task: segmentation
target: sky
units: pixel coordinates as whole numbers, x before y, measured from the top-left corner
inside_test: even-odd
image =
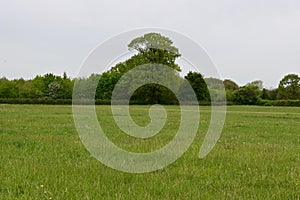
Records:
[[[6,77],[10,79],[22,77],[26,79],[47,73],[61,75],[65,72],[72,77],[76,77],[83,62],[92,50],[100,44],[113,36],[133,29],[154,27],[176,31],[190,38],[204,48],[216,66],[221,78],[233,80],[240,85],[244,85],[254,80],[263,80],[265,88],[275,88],[284,75],[291,73],[300,74],[300,0],[170,0],[111,0],[107,1],[97,0],[29,0],[25,1],[19,0],[0,0],[0,77]]]

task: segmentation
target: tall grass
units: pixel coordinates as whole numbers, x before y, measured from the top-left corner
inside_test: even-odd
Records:
[[[72,117],[71,106],[31,105],[9,105],[1,104],[0,109],[0,199],[300,199],[300,107],[271,107],[237,106],[228,107],[226,123],[221,138],[211,153],[204,159],[198,159],[198,152],[209,123],[210,115],[209,107],[201,107],[201,119],[198,134],[194,142],[186,153],[174,163],[165,168],[152,173],[140,174],[132,174],[120,172],[107,167],[92,157],[82,144],[77,134]],[[174,136],[179,120],[179,111],[177,106],[166,106],[169,116],[164,130],[155,137],[145,140],[133,139],[120,132],[112,118],[109,106],[97,106],[97,112],[99,120],[109,138],[119,146],[130,151],[143,152],[151,151],[164,145]],[[131,106],[132,117],[138,124],[143,125],[149,124],[148,106]]]

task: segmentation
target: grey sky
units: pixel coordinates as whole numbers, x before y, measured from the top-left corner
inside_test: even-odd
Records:
[[[300,73],[300,0],[214,0],[210,1],[192,0],[146,0],[128,0],[124,1],[116,0],[103,1],[79,0],[50,1],[36,0],[19,1],[13,0],[0,0],[0,77],[4,76],[8,78],[31,78],[38,74],[43,74],[50,72],[61,75],[65,70],[72,78],[76,75],[83,61],[98,44],[119,33],[137,28],[152,27],[158,27],[177,31],[189,37],[204,47],[217,66],[222,78],[229,78],[241,85],[257,79],[263,80],[266,87],[276,87],[280,79],[287,73]]]

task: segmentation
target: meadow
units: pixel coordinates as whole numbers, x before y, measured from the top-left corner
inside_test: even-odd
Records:
[[[210,107],[201,107],[201,117],[198,133],[193,143],[185,154],[172,164],[158,171],[142,174],[133,174],[121,172],[107,167],[94,158],[84,147],[77,133],[72,116],[72,107],[55,105],[12,105],[0,104],[0,199],[300,199],[300,107],[269,107],[247,106],[227,106],[227,116],[224,128],[220,139],[208,156],[199,160],[198,153],[210,121]],[[136,152],[148,152],[162,147],[173,137],[178,126],[179,116],[179,108],[175,106],[166,106],[168,117],[165,127],[157,136],[149,139],[134,139],[121,132],[113,120],[109,106],[96,106],[97,114],[100,124],[113,142],[124,149]],[[131,106],[131,113],[134,120],[141,125],[149,124],[148,106]]]

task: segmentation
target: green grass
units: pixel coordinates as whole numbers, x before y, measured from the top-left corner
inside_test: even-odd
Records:
[[[120,172],[107,167],[92,157],[82,144],[76,131],[73,120],[71,106],[21,105],[0,105],[0,199],[300,199],[300,107],[268,107],[238,106],[228,107],[226,122],[221,138],[211,153],[204,159],[198,159],[198,153],[208,126],[210,117],[209,107],[201,107],[201,117],[200,126],[197,137],[187,152],[177,161],[165,168],[152,173],[140,174],[133,174]],[[173,136],[178,127],[179,115],[178,106],[166,106],[169,116],[163,131],[153,138],[143,140],[130,138],[120,131],[112,120],[111,113],[108,106],[97,106],[98,119],[111,140],[124,149],[139,152],[147,152],[164,146]],[[132,116],[137,123],[143,125],[149,123],[148,106],[131,106]]]

